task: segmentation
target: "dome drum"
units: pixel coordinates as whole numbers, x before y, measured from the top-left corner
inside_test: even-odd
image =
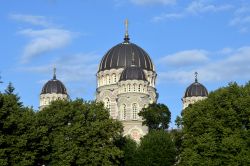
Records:
[[[148,83],[147,81],[139,80],[123,80],[125,81],[120,81],[118,85],[119,87],[119,91],[118,89],[119,94],[126,93],[143,93],[148,94]]]

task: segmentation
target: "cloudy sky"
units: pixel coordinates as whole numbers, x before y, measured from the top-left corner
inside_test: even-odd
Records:
[[[81,98],[92,101],[95,97],[96,80],[95,75],[102,56],[113,46],[123,41],[124,33],[124,19],[129,19],[129,31],[131,42],[136,43],[148,52],[154,62],[158,74],[157,87],[159,94],[159,102],[166,104],[172,112],[172,128],[176,117],[180,114],[182,106],[181,99],[185,90],[194,80],[194,71],[199,72],[198,79],[210,91],[225,86],[230,82],[235,81],[240,84],[246,83],[250,78],[250,0],[104,0],[74,0],[70,1],[62,0],[9,0],[0,3],[0,34],[1,38],[0,51],[0,74],[4,83],[0,85],[0,91],[4,90],[8,82],[12,82],[25,105],[38,109],[40,92],[44,83],[52,78],[54,65],[57,69],[57,78],[64,82],[72,99]]]

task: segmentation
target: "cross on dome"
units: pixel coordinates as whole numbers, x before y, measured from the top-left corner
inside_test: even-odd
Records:
[[[124,42],[127,43],[129,42],[130,38],[129,39],[128,28],[128,19],[125,19],[125,33]]]

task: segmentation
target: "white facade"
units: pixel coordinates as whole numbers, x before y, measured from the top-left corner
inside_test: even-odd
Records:
[[[194,104],[195,102],[203,100],[207,98],[208,97],[203,96],[205,97],[201,96],[193,96],[191,97],[184,97],[182,98],[183,106],[183,110],[189,106],[190,104]]]
[[[48,94],[41,94],[40,97],[40,104],[39,109],[41,110],[47,106],[53,101],[58,100],[68,100],[68,95],[64,94],[50,93],[46,93]]]
[[[151,71],[143,70],[147,80],[127,80],[119,81],[122,72],[125,68],[120,68],[118,69],[113,69],[97,72],[97,79],[96,102],[103,102],[106,108],[110,109],[110,115],[113,119],[117,119],[123,123],[124,129],[124,135],[130,135],[134,140],[139,141],[141,137],[147,134],[148,130],[147,126],[142,126],[142,118],[137,115],[143,109],[141,108],[147,107],[149,103],[157,102],[157,95],[155,87],[156,75],[155,71]]]

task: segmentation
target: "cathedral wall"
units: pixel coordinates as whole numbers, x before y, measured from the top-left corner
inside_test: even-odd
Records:
[[[118,69],[113,69],[109,70],[101,71],[97,73],[97,87],[105,86],[106,85],[117,84],[117,83],[119,80],[121,74],[124,69],[122,68]]]
[[[183,103],[183,110],[191,104],[194,104],[195,102],[203,100],[207,98],[207,97],[198,96],[195,96],[191,97],[186,97],[182,99]]]
[[[59,100],[66,100],[68,99],[68,95],[64,94],[50,93],[52,94],[48,93],[50,94],[41,94],[40,97],[40,110],[49,105],[52,101]]]

